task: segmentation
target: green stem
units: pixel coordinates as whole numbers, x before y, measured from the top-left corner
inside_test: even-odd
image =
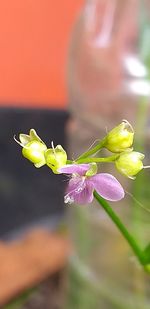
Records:
[[[95,190],[94,192],[94,197],[107,213],[114,223],[118,228],[122,234],[123,236],[127,241],[137,257],[140,263],[144,266],[145,264],[145,257],[144,253],[137,243],[136,241],[121,221],[120,219],[110,206],[108,202],[106,202]]]
[[[83,153],[83,154],[76,159],[77,162],[78,160],[86,158],[94,154],[100,150],[104,147],[105,141],[106,139],[105,138],[103,139],[94,147],[88,151]]]
[[[112,162],[116,160],[119,156],[118,154],[116,155],[111,156],[104,158],[94,158],[96,157],[92,158],[84,158],[78,159],[77,158],[76,163],[80,164],[83,163],[89,163],[96,162],[94,163],[107,162]]]
[[[66,164],[73,164],[73,161],[71,160],[67,160]]]

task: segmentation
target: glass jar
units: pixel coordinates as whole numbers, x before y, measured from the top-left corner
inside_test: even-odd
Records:
[[[149,117],[150,77],[149,37],[150,29],[150,19],[147,14],[150,1],[126,0],[87,0],[75,26],[71,42],[69,57],[68,84],[70,108],[72,115],[69,128],[69,135],[70,151],[74,159],[80,154],[88,149],[93,142],[102,138],[111,129],[124,119],[128,120],[134,128],[136,134],[135,147],[136,151],[144,152],[146,156],[145,165],[150,162],[150,121]],[[68,305],[69,309],[79,308],[86,309],[112,308],[133,309],[137,308],[144,309],[150,308],[150,282],[149,277],[141,268],[126,242],[101,208],[95,202],[87,206],[72,206],[69,210],[69,219],[71,223],[71,231],[74,248],[74,252],[70,259],[70,284]],[[124,186],[127,192],[124,200],[113,205],[115,209],[143,248],[150,240],[149,234],[150,214],[149,202],[150,196],[149,184],[150,180],[150,173],[147,169],[139,175],[135,181],[125,179],[116,172],[111,165],[105,165],[100,168],[113,173]]]

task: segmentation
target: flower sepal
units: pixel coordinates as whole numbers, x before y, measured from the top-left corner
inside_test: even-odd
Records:
[[[85,175],[85,176],[89,177],[95,175],[97,173],[98,167],[97,169],[97,164],[94,162],[89,164],[89,168]]]
[[[29,134],[29,135],[21,133],[20,132],[19,137],[20,143],[22,147],[26,146],[29,142],[33,141],[37,141],[45,145],[45,144],[37,134],[35,130],[34,129],[30,129]]]

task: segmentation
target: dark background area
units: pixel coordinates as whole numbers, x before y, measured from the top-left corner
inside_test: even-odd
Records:
[[[0,121],[1,125],[0,136],[0,217],[0,237],[10,238],[25,228],[37,224],[54,227],[61,216],[62,217],[64,212],[63,199],[64,186],[65,184],[63,176],[53,174],[50,169],[46,166],[39,169],[36,169],[33,164],[24,158],[21,153],[21,147],[14,141],[13,136],[18,137],[19,133],[24,133],[28,134],[30,128],[34,128],[48,147],[51,147],[51,141],[53,141],[55,145],[60,144],[65,148],[65,126],[68,116],[67,112],[62,110],[23,109],[13,108],[0,108]]]

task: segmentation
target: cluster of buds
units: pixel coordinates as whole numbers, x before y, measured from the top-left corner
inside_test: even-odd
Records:
[[[130,178],[134,179],[136,174],[143,169],[143,165],[142,160],[144,159],[144,155],[133,150],[132,145],[133,145],[134,133],[132,126],[125,120],[124,121],[108,133],[95,147],[84,153],[77,159],[75,161],[67,160],[67,154],[61,145],[54,146],[52,141],[51,148],[47,148],[46,144],[43,142],[34,129],[30,129],[29,135],[23,134],[19,134],[19,142],[15,139],[22,147],[22,155],[34,164],[35,168],[39,168],[46,164],[56,175],[61,173],[71,175],[65,197],[65,203],[71,203],[75,202],[79,204],[92,203],[94,190],[95,190],[103,197],[108,200],[117,201],[124,197],[124,191],[121,185],[115,177],[107,173],[97,173],[97,163],[106,162],[113,162],[120,173]],[[95,155],[101,148],[105,148],[114,154],[104,158],[95,157]]]
[[[31,162],[33,163],[36,168],[40,168],[46,164],[49,168],[50,167],[53,172],[53,173],[58,174],[58,169],[62,166],[66,164],[67,160],[67,156],[66,152],[61,145],[57,145],[55,148],[52,141],[52,146],[51,148],[47,148],[46,144],[43,142],[34,129],[30,129],[29,134],[30,135],[23,134],[19,134],[19,142],[15,137],[15,141],[22,147],[22,155]]]
[[[125,120],[122,123],[109,132],[105,139],[104,147],[108,149],[110,151],[114,153],[118,153],[119,154],[114,162],[117,169],[123,175],[133,179],[135,178],[135,175],[143,169],[143,165],[142,161],[145,157],[144,154],[134,151],[132,147],[134,138],[134,132],[132,127],[130,123]]]

